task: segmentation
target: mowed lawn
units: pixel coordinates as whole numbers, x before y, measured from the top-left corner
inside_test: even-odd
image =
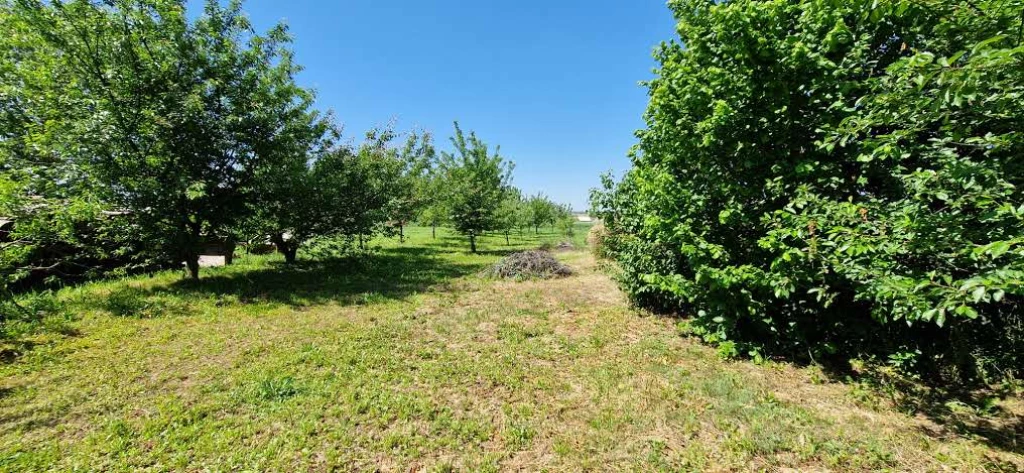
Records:
[[[675,471],[781,470],[1015,471],[1024,468],[1019,443],[1000,437],[973,434],[890,408],[854,385],[827,381],[819,369],[719,359],[714,350],[680,335],[679,320],[632,311],[605,270],[583,249],[557,253],[577,274],[558,280],[498,281],[481,278],[480,271],[509,251],[502,236],[485,237],[480,255],[469,255],[465,243],[445,231],[432,240],[429,229],[416,228],[405,244],[380,240],[381,250],[359,261],[305,262],[286,268],[277,257],[245,257],[233,267],[206,271],[201,282],[183,281],[180,272],[98,283],[63,291],[60,296],[76,316],[66,335],[40,335],[34,348],[0,366],[0,471],[559,471],[610,470]],[[551,233],[515,239],[513,248],[528,248],[563,239]],[[1006,401],[1000,423],[1019,405]],[[580,245],[586,228],[580,228],[575,239]]]

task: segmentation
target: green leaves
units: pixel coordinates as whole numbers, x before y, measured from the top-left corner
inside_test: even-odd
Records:
[[[313,109],[314,94],[293,82],[299,68],[292,60],[285,27],[277,27],[262,35],[253,31],[238,2],[207,1],[202,15],[191,18],[180,0],[132,0],[108,2],[18,0],[0,5],[0,22],[19,33],[0,54],[0,92],[18,83],[18,119],[0,123],[0,147],[7,148],[4,158],[35,161],[41,179],[29,191],[69,199],[88,192],[110,209],[121,209],[150,247],[189,263],[197,277],[197,254],[203,238],[222,238],[254,211],[253,202],[270,194],[260,186],[294,170],[296,161],[304,162],[332,137],[326,119]]]
[[[800,356],[800,351],[837,347],[849,354],[883,355],[912,346],[931,360],[959,360],[949,371],[965,377],[982,377],[993,368],[1020,372],[1024,342],[1020,319],[1022,282],[1024,222],[1021,215],[1024,168],[1019,163],[1024,147],[1024,53],[1003,35],[1020,23],[1020,2],[980,2],[972,9],[948,2],[806,0],[794,2],[744,0],[713,2],[695,0],[672,2],[679,23],[680,42],[663,46],[656,55],[662,66],[650,84],[650,102],[631,170],[619,184],[593,195],[608,229],[612,248],[623,269],[623,286],[640,303],[697,314],[693,326],[715,338]],[[946,370],[923,361],[914,369]]]
[[[509,189],[513,164],[504,159],[496,148],[492,155],[487,145],[472,132],[466,137],[456,121],[455,134],[451,139],[455,153],[443,152],[440,165],[448,189],[446,197],[452,222],[457,232],[469,237],[472,251],[476,252],[475,237],[488,230],[498,228],[500,222],[498,211]]]

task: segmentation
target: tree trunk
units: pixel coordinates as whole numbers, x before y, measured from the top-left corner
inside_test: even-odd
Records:
[[[287,264],[291,264],[295,262],[297,253],[298,245],[284,240],[283,234],[276,234],[271,237],[271,241],[275,246],[278,252],[283,255]]]
[[[359,249],[362,250],[364,249],[364,244],[363,235],[364,234],[360,233],[358,239],[359,245]]]
[[[436,239],[436,225],[432,225],[432,239]]]
[[[506,241],[506,245],[509,246],[510,246],[510,237],[509,235],[510,231],[508,230],[505,231]]]
[[[188,252],[186,256],[185,261],[189,275],[192,280],[199,280],[199,256],[197,252],[193,249]]]
[[[225,243],[225,265],[232,265],[236,248],[236,243],[232,238],[228,238]]]
[[[399,222],[399,227],[400,243],[404,243],[404,223]]]
[[[469,237],[470,238],[471,250],[472,253],[477,253],[477,250],[475,238],[476,238],[475,234],[470,234]]]
[[[195,221],[189,218],[186,222],[186,226],[188,234],[187,246],[184,250],[185,262],[189,275],[192,280],[199,280],[199,270],[200,246],[202,242],[201,234],[202,226],[201,222]]]

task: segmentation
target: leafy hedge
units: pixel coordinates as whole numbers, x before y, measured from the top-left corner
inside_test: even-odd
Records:
[[[1020,376],[1024,357],[1024,287],[1024,135],[1024,2],[1018,1],[827,0],[757,1],[676,0],[670,3],[677,18],[681,43],[663,44],[655,54],[662,67],[650,85],[647,129],[640,131],[632,168],[618,184],[609,181],[592,196],[595,210],[609,228],[608,245],[622,269],[622,285],[642,306],[690,314],[698,334],[736,354],[834,357],[876,355],[937,381],[986,382]]]

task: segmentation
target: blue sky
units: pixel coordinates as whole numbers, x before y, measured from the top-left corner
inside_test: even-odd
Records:
[[[643,126],[642,115],[647,103],[646,92],[637,82],[650,78],[655,64],[650,53],[658,43],[674,38],[674,21],[663,0],[519,0],[515,1],[423,0],[249,0],[244,7],[257,29],[263,30],[282,20],[291,27],[297,59],[306,69],[299,77],[302,84],[318,90],[320,108],[333,109],[348,138],[359,140],[367,129],[396,119],[398,129],[423,128],[434,133],[439,144],[447,149],[454,119],[466,130],[473,130],[490,145],[501,144],[502,154],[516,163],[514,183],[528,193],[542,192],[577,209],[586,209],[588,190],[597,184],[599,174],[610,169],[620,172],[628,168],[627,150],[635,143],[634,131]]]

